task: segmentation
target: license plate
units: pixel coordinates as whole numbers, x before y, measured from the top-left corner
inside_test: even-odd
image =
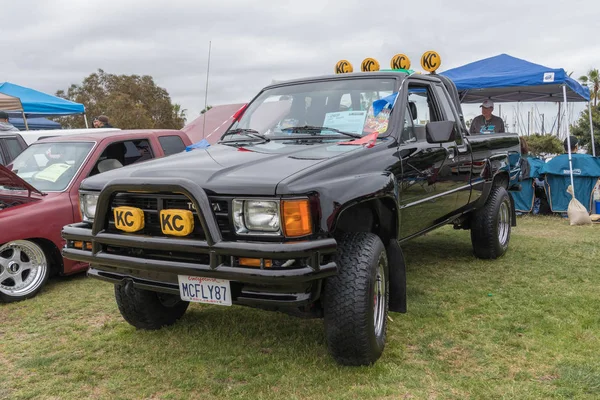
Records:
[[[192,212],[188,210],[172,209],[160,210],[160,222],[161,230],[164,234],[176,236],[186,236],[193,232],[194,228],[194,217]]]
[[[181,299],[186,301],[227,306],[232,306],[230,284],[229,280],[182,275],[178,275],[180,295]]]
[[[114,207],[114,219],[115,227],[120,230],[127,232],[135,232],[140,230],[144,228],[145,223],[144,218],[144,214],[143,210],[138,208],[132,207],[123,206],[121,207]]]

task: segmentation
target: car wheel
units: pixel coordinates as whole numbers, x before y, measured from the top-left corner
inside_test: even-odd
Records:
[[[484,259],[494,259],[502,256],[507,250],[510,239],[512,222],[511,219],[511,204],[508,193],[504,187],[499,186],[493,188],[483,208],[475,212],[471,224],[471,239],[475,256]]]
[[[362,232],[346,234],[338,241],[338,252],[337,256],[338,274],[326,279],[323,298],[325,331],[329,350],[336,361],[343,365],[370,365],[379,359],[384,349],[386,335],[389,298],[389,284],[388,280],[389,268],[385,247],[379,237],[371,233]]]
[[[118,307],[121,314],[126,321],[138,329],[153,330],[159,329],[164,326],[168,326],[174,324],[177,320],[183,316],[189,306],[189,302],[182,301],[178,295],[154,292],[134,287],[133,282],[129,281],[125,283],[115,284],[115,296]]]
[[[49,276],[49,272],[48,259],[42,248],[36,242],[25,240],[16,240],[0,246],[0,301],[5,302],[13,302],[22,300],[33,297],[40,291],[46,282]]]

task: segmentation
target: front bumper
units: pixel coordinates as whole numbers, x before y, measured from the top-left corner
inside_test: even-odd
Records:
[[[178,275],[196,276],[226,279],[231,282],[233,303],[260,306],[302,306],[314,302],[320,294],[322,279],[337,274],[337,268],[333,257],[337,247],[336,241],[330,238],[288,243],[228,241],[223,240],[204,191],[189,180],[153,181],[151,186],[147,184],[142,185],[128,179],[121,179],[108,184],[99,196],[97,214],[93,228],[87,223],[70,224],[63,228],[62,235],[66,242],[63,254],[64,258],[90,263],[89,276],[116,283],[130,279],[135,286],[150,290],[179,294]],[[110,208],[110,200],[113,193],[139,190],[183,193],[197,206],[206,240],[108,233],[105,228],[106,215]],[[266,268],[264,260],[295,260],[295,265],[287,267]],[[236,260],[241,257],[261,259],[261,267],[251,267],[239,266]],[[81,248],[75,248],[75,242],[83,242]],[[87,243],[91,243],[91,250],[85,250]]]

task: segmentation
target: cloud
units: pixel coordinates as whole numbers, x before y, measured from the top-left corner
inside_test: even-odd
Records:
[[[1,79],[52,93],[76,83],[100,67],[108,73],[150,75],[194,118],[204,106],[208,50],[208,42],[212,41],[208,104],[222,104],[249,101],[262,87],[274,80],[333,73],[334,64],[342,58],[350,60],[357,70],[364,57],[374,57],[386,68],[393,54],[404,53],[412,58],[413,67],[419,69],[419,57],[425,50],[434,49],[442,55],[442,69],[448,69],[482,58],[505,53],[551,67],[563,67],[578,77],[590,68],[600,66],[600,45],[593,41],[595,23],[600,15],[600,3],[589,1],[524,1],[508,0],[494,4],[462,0],[416,2],[386,1],[382,2],[305,0],[299,1],[174,1],[108,0],[83,2],[75,0],[46,1],[42,0],[25,0],[4,4],[0,50],[3,58]]]

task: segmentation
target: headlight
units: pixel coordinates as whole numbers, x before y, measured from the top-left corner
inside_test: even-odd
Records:
[[[281,230],[280,227],[279,201],[261,200],[233,200],[233,219],[236,232],[241,234],[254,232],[263,233],[279,234]]]
[[[251,200],[233,199],[233,219],[235,230],[237,234],[258,234],[283,235],[287,237],[300,237],[308,235],[312,233],[312,222],[309,199],[261,200]]]
[[[83,221],[93,222],[96,211],[99,194],[90,193],[86,193],[80,192],[79,196],[80,208],[81,213]]]

